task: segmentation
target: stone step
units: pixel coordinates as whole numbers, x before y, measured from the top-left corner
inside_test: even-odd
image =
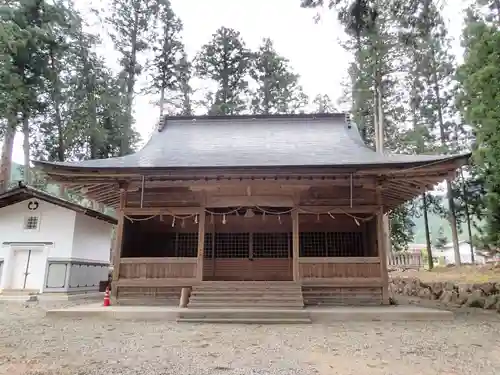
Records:
[[[183,323],[201,323],[224,324],[311,324],[311,319],[307,318],[284,319],[282,318],[178,318],[176,322]]]
[[[138,297],[124,298],[122,297],[117,300],[118,305],[127,306],[179,306],[180,298],[159,298],[149,297]]]
[[[245,319],[249,318],[256,319],[310,319],[309,312],[303,309],[276,308],[270,309],[256,308],[234,309],[236,308],[220,308],[218,309],[184,309],[179,312],[179,318],[186,319],[197,319],[214,318],[218,319],[239,318]]]

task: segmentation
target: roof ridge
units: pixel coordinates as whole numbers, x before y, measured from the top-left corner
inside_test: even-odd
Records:
[[[211,120],[221,120],[225,121],[236,120],[261,120],[266,119],[270,120],[279,119],[311,119],[342,118],[346,119],[351,117],[349,112],[337,112],[335,113],[310,113],[288,114],[252,114],[230,115],[196,115],[188,116],[184,115],[178,116],[173,116],[165,115],[159,123],[157,127],[158,132],[162,132],[166,127],[169,121],[184,121],[191,120],[195,122],[198,120],[202,121]]]

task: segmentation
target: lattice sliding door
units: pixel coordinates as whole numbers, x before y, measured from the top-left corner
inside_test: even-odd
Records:
[[[363,232],[302,232],[299,234],[300,240],[300,257],[361,257],[365,256],[365,251],[366,243],[364,239]]]

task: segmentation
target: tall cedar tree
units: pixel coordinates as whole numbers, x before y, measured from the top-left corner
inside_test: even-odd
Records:
[[[314,112],[319,113],[334,113],[338,112],[338,111],[328,95],[324,94],[323,95],[319,94],[313,99]]]
[[[458,123],[454,121],[456,114],[452,89],[454,82],[454,76],[455,72],[453,58],[449,53],[450,47],[450,41],[447,35],[446,27],[435,1],[431,0],[415,0],[409,4],[413,7],[409,13],[413,15],[405,18],[414,32],[406,42],[417,47],[420,51],[415,58],[415,50],[411,57],[418,59],[417,71],[422,82],[416,83],[424,86],[425,93],[422,97],[422,103],[419,103],[423,118],[426,124],[431,124],[431,129],[427,129],[422,126],[417,126],[417,134],[422,137],[421,142],[429,141],[431,136],[424,133],[431,132],[436,129],[440,146],[436,149],[441,153],[454,153],[458,150],[456,140],[460,127]],[[458,238],[458,232],[453,193],[452,180],[447,180],[448,219],[452,230],[452,238],[455,254],[456,264],[460,266],[460,258]],[[425,151],[420,144],[416,151],[420,152]]]
[[[2,95],[3,100],[1,106],[6,110],[2,113],[5,118],[4,141],[0,163],[0,191],[7,188],[10,177],[14,136],[19,124],[22,123],[22,130],[24,134],[24,154],[25,158],[24,175],[26,182],[30,183],[30,173],[29,169],[30,151],[29,137],[31,133],[30,121],[41,109],[40,97],[43,93],[44,82],[43,77],[47,67],[47,53],[49,46],[58,42],[52,30],[61,22],[62,16],[61,9],[42,1],[21,0],[17,1],[2,2],[0,10],[2,29],[0,40],[1,60],[1,67],[2,89],[8,90]]]
[[[407,151],[399,125],[404,122],[404,107],[401,98],[399,83],[401,77],[397,75],[406,69],[401,62],[401,46],[399,42],[399,19],[397,19],[399,2],[395,1],[353,0],[301,0],[301,6],[308,7],[329,6],[337,11],[339,20],[344,27],[348,38],[345,48],[353,54],[354,58],[349,68],[349,75],[351,79],[351,92],[353,120],[358,126],[365,143],[374,146],[374,119],[380,120],[378,112],[374,110],[380,106],[382,110],[384,129],[384,145],[386,149],[395,152]],[[407,204],[392,211],[390,215],[390,224],[392,248],[396,250],[405,249],[414,236],[414,224],[409,216],[411,205]]]
[[[248,93],[248,86],[247,77],[249,73],[251,65],[251,53],[245,46],[239,32],[229,28],[222,27],[213,34],[212,39],[209,43],[205,44],[195,58],[195,68],[197,76],[203,79],[207,79],[212,81],[218,86],[214,94],[210,95],[209,115],[232,115],[242,113],[246,108],[244,95]]]
[[[293,73],[288,60],[277,53],[271,40],[266,38],[255,54],[252,63],[251,76],[256,83],[258,87],[252,95],[252,111],[256,114],[295,113],[303,108],[307,105],[308,99],[299,83],[299,76]]]
[[[178,98],[179,98],[177,107],[179,110],[179,114],[182,115],[188,116],[193,114],[193,101],[192,99],[193,91],[192,87],[190,83],[192,76],[192,63],[190,62],[186,53],[183,53],[182,57],[178,63],[176,72],[177,76],[178,88]]]
[[[132,152],[131,143],[133,136],[132,126],[133,124],[133,114],[132,110],[136,84],[138,77],[142,74],[143,67],[140,61],[141,55],[149,51],[153,37],[154,23],[155,18],[159,9],[159,4],[160,0],[112,0],[111,6],[112,14],[108,18],[108,22],[112,28],[111,37],[117,50],[121,55],[120,63],[123,68],[125,75],[125,85],[127,116],[123,131],[120,150],[120,155],[125,155]]]
[[[493,83],[500,79],[500,56],[499,52],[500,40],[500,8],[497,1],[478,1],[467,10],[463,35],[464,63],[460,66],[458,75],[461,83],[461,94],[459,98],[459,102],[464,119],[472,126],[476,137],[475,146],[473,150],[474,161],[472,170],[473,182],[473,191],[478,193],[484,197],[486,222],[483,229],[483,233],[478,236],[477,241],[478,247],[493,252],[498,252],[500,248],[500,166],[498,162],[500,158],[500,109],[498,105],[498,98],[500,94],[500,88]],[[481,183],[484,183],[485,194],[481,194]]]
[[[180,71],[182,68],[181,64],[184,57],[184,46],[182,42],[180,34],[183,28],[181,20],[175,14],[172,8],[169,0],[160,0],[158,12],[158,23],[157,27],[158,31],[154,38],[154,43],[152,48],[154,55],[152,60],[149,64],[149,68],[151,79],[151,84],[148,90],[155,94],[159,94],[160,120],[163,116],[165,107],[169,101],[167,97],[175,96],[176,93],[182,89],[183,82],[179,80]]]
[[[411,130],[407,132],[408,151],[419,154],[434,153],[438,150],[439,144],[438,138],[439,120],[436,104],[435,92],[433,88],[433,74],[435,63],[431,53],[431,44],[443,45],[447,43],[444,23],[439,10],[432,0],[415,0],[410,2],[403,4],[400,15],[402,30],[400,34],[400,40],[407,59],[408,69],[407,81],[406,85],[409,89],[409,101],[410,105],[408,117],[408,121],[411,126]],[[427,252],[427,257],[429,264],[429,269],[433,269],[432,243],[428,217],[429,212],[444,215],[445,211],[441,203],[441,199],[430,194],[423,193],[420,199],[414,200],[416,213],[423,212]],[[446,72],[449,76],[454,72],[447,64]],[[441,68],[446,64],[448,59],[441,62]]]

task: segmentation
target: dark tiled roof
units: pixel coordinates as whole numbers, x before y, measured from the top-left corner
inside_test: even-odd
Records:
[[[162,168],[244,167],[347,166],[403,164],[434,162],[451,158],[450,156],[426,155],[403,155],[389,154],[381,155],[365,145],[356,126],[348,122],[344,114],[315,115],[241,116],[219,117],[175,117],[167,118],[161,130],[156,132],[141,150],[128,156],[106,159],[84,161],[76,163],[56,163],[68,167],[95,168]]]
[[[25,186],[20,183],[18,187],[0,194],[0,208],[4,207],[33,198],[36,198],[46,202],[78,212],[90,217],[107,222],[111,224],[117,224],[117,220],[113,217],[92,209],[87,208],[83,206],[54,196],[45,192],[29,186]]]

